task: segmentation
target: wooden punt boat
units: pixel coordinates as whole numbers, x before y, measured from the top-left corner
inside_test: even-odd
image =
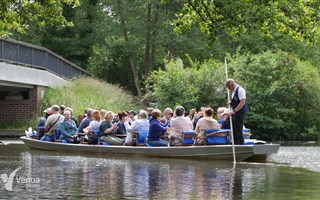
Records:
[[[68,152],[83,153],[100,153],[106,155],[144,156],[151,157],[181,158],[192,159],[207,159],[220,160],[233,161],[233,154],[232,145],[215,145],[193,146],[178,146],[158,147],[136,146],[120,146],[98,145],[75,144],[56,142],[52,142],[37,140],[23,136],[20,138],[28,147],[43,150]],[[236,161],[265,161],[270,155],[278,152],[280,145],[278,144],[252,144],[248,145],[235,145]]]

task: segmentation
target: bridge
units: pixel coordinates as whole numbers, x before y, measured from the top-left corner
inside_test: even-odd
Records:
[[[35,115],[40,112],[40,103],[47,88],[57,86],[66,85],[70,79],[79,76],[91,76],[90,73],[46,48],[7,38],[0,38],[0,124],[9,124],[15,121],[25,120]]]

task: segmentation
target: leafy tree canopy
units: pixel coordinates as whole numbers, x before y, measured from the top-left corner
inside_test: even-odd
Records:
[[[206,33],[214,37],[222,33],[226,33],[230,35],[238,35],[253,29],[260,29],[269,36],[272,37],[276,35],[288,35],[296,39],[309,43],[313,43],[316,41],[319,30],[319,9],[320,1],[312,0],[307,1],[303,0],[290,1],[284,0],[273,1],[257,0],[192,0],[182,1],[174,0],[177,2],[184,3],[181,11],[172,22],[175,31],[181,33],[195,25],[198,25],[201,31]],[[169,0],[165,0],[162,2],[169,2]]]
[[[0,36],[10,36],[13,32],[24,33],[28,30],[30,24],[37,24],[38,27],[42,28],[48,25],[55,25],[58,27],[73,26],[72,22],[66,20],[62,13],[63,8],[63,4],[73,7],[79,6],[79,0],[49,0],[45,1],[23,0],[18,1],[14,0],[2,0],[0,8]]]

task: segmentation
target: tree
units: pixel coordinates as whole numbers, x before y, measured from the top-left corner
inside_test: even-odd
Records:
[[[141,91],[139,77],[136,68],[136,64],[130,43],[128,35],[128,31],[126,26],[126,22],[123,5],[122,6],[123,2],[120,0],[118,0],[117,3],[118,12],[120,20],[120,25],[123,32],[123,34],[128,55],[130,64],[134,78],[134,82],[136,87],[138,98],[141,99],[142,97],[142,93]]]
[[[10,36],[14,33],[27,33],[30,24],[35,25],[40,28],[43,28],[49,25],[54,25],[59,28],[74,25],[69,21],[62,15],[63,5],[67,5],[73,8],[79,6],[79,0],[67,0],[45,1],[39,1],[25,0],[21,1],[11,0],[2,0],[0,8],[0,36]]]
[[[299,40],[302,40],[311,43],[315,42],[319,33],[319,11],[320,1],[305,1],[301,0],[293,1],[282,0],[274,1],[252,0],[216,0],[212,1],[206,0],[185,0],[187,1],[182,1],[183,5],[181,12],[177,15],[177,19],[172,21],[175,26],[175,31],[180,33],[197,24],[200,30],[210,35],[214,38],[221,33],[225,33],[231,35],[238,35],[254,29],[260,29],[270,37],[278,35],[288,35]],[[168,2],[171,0],[164,0],[164,2]]]
[[[187,67],[189,65],[187,57],[187,53],[190,57],[195,57],[201,61],[210,57],[211,49],[208,44],[205,43],[207,36],[196,29],[184,35],[177,35],[173,32],[172,27],[167,21],[173,18],[175,13],[180,8],[174,4],[160,4],[158,0],[142,0],[122,1],[121,7],[123,11],[124,24],[126,29],[127,34],[126,39],[122,27],[119,10],[119,1],[111,0],[101,0],[101,15],[99,22],[100,27],[96,31],[99,35],[103,35],[104,38],[94,45],[94,53],[90,58],[90,67],[97,76],[113,83],[118,83],[130,89],[134,94],[138,94],[134,75],[131,67],[133,62],[139,79],[140,87],[143,88],[144,81],[149,75],[150,71],[160,68],[164,68],[165,60],[177,58],[181,58],[185,60]],[[131,61],[130,63],[128,51],[131,48]],[[109,80],[108,74],[112,74]],[[110,63],[108,58],[112,58]]]

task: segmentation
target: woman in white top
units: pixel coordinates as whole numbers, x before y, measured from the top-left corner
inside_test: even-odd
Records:
[[[175,115],[176,117],[171,120],[171,124],[172,132],[170,135],[170,140],[174,140],[175,145],[176,144],[178,144],[182,143],[182,132],[184,131],[188,131],[193,130],[193,126],[192,122],[189,117],[185,117],[185,111],[184,107],[180,106],[177,106],[175,109]]]
[[[137,131],[147,131],[149,130],[149,126],[148,115],[146,111],[144,110],[140,110],[138,116],[139,119],[132,122],[131,127],[128,122],[125,123],[127,134],[125,141],[125,145],[129,146],[133,145],[132,144],[133,137],[132,132]]]
[[[92,115],[93,119],[90,123],[89,126],[84,129],[83,130],[85,134],[86,132],[86,134],[95,130],[99,130],[100,124],[101,123],[100,112],[96,110],[94,111],[93,111]]]

